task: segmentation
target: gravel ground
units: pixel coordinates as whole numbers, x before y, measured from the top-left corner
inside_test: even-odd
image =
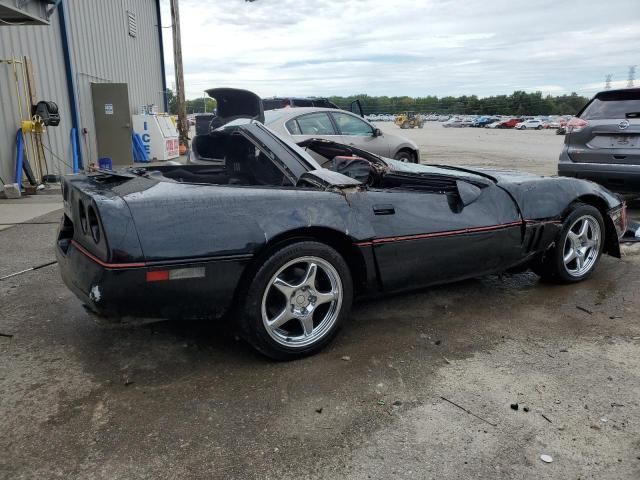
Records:
[[[225,325],[169,322],[136,326],[109,326],[91,320],[51,267],[0,282],[0,334],[0,356],[0,478],[128,479],[139,478],[272,479],[531,479],[639,479],[640,469],[640,245],[625,246],[622,260],[605,257],[591,280],[572,286],[543,285],[533,273],[487,277],[358,304],[334,344],[314,357],[290,363],[269,362],[230,335]],[[450,130],[429,123],[424,129],[405,132],[420,143],[423,161],[494,165],[552,174],[562,139],[549,132]],[[56,225],[22,225],[0,231],[0,276],[51,259]],[[60,213],[51,213],[38,220],[56,220]],[[553,463],[542,462],[542,454],[551,455]]]
[[[471,128],[444,128],[440,122],[426,122],[423,129],[412,129],[402,130],[390,122],[376,122],[376,126],[387,132],[402,135],[416,142],[420,150],[422,163],[438,163],[458,165],[476,165],[518,169],[544,175],[553,175],[557,173],[557,161],[565,136],[556,135],[554,130],[530,130]]]

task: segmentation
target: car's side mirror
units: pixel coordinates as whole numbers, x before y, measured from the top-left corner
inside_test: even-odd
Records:
[[[480,196],[482,192],[482,189],[473,184],[458,180],[456,183],[457,190],[460,200],[465,207],[475,202]]]
[[[378,137],[383,135],[381,129],[377,128],[376,127],[373,131],[373,137]]]

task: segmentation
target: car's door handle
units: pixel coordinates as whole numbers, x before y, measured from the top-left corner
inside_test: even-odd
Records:
[[[391,204],[378,204],[380,205],[375,205],[373,206],[373,210],[375,215],[390,215],[395,214],[395,209],[393,205]]]

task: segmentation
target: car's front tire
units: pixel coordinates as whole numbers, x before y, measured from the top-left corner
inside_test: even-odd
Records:
[[[237,311],[240,321],[241,331],[246,340],[266,356],[279,360],[292,360],[316,353],[332,340],[350,309],[353,296],[353,289],[351,273],[344,259],[337,251],[325,244],[313,241],[303,241],[287,245],[273,252],[258,268],[252,278],[248,279],[238,298],[241,303]]]
[[[395,154],[394,159],[407,163],[418,163],[417,160],[416,155],[407,150],[401,150]]]
[[[576,203],[571,211],[563,222],[563,228],[556,239],[555,246],[550,250],[546,252],[544,258],[533,266],[533,270],[545,280],[566,284],[582,281],[590,276],[599,262],[603,250],[606,233],[603,218],[599,210],[592,206],[581,203]]]

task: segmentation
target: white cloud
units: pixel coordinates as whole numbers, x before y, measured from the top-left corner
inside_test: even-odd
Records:
[[[186,89],[188,97],[200,96],[204,89],[216,86],[233,86],[252,90],[263,96],[278,95],[321,95],[367,93],[374,95],[449,95],[476,94],[481,96],[509,93],[517,89],[555,94],[574,91],[588,95],[603,87],[605,74],[612,74],[615,83],[626,79],[627,65],[640,62],[637,47],[640,43],[640,4],[626,0],[575,3],[550,0],[531,2],[496,1],[374,0],[233,0],[207,2],[181,0],[180,7]],[[173,77],[170,29],[164,29],[169,83]],[[164,25],[170,25],[168,1],[164,0]]]

